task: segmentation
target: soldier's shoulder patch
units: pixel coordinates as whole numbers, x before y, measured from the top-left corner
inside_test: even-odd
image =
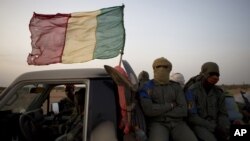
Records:
[[[151,96],[152,96],[153,92],[153,90],[149,88],[147,90],[148,95]]]
[[[188,101],[187,103],[187,107],[189,110],[193,108],[194,102],[192,101]]]

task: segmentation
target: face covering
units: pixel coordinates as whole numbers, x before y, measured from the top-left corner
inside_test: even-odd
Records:
[[[220,72],[219,71],[219,67],[216,63],[212,62],[207,62],[202,65],[200,74],[201,74],[206,78],[208,78],[211,74],[212,76],[214,72],[214,74],[219,76]]]
[[[158,67],[160,68],[155,68],[154,71],[154,79],[157,83],[162,84],[168,84],[169,82],[169,78],[170,70],[168,68],[164,67]]]
[[[203,83],[204,81],[203,85],[207,94],[208,94],[211,89],[219,80],[219,76],[217,75],[212,75],[208,76],[208,78],[204,78],[204,80]]]
[[[154,81],[155,81],[160,84],[168,84],[169,82],[169,75],[172,69],[172,65],[166,58],[162,57],[157,59],[156,59],[153,64],[154,74]]]
[[[207,82],[212,85],[214,85],[219,81],[219,77],[215,75],[211,75],[213,76],[209,76],[207,79]]]

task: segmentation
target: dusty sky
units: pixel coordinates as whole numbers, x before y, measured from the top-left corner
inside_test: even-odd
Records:
[[[0,42],[0,61],[1,65],[0,74],[0,86],[7,86],[20,74],[28,71],[54,69],[73,68],[101,67],[105,64],[112,66],[118,65],[119,60],[119,56],[113,59],[101,60],[95,60],[84,63],[74,64],[56,64],[45,66],[29,66],[26,62],[27,55],[31,52],[31,45],[30,34],[28,26],[33,13],[34,12],[46,14],[65,13],[79,12],[97,10],[102,8],[116,6],[125,4],[124,15],[126,33],[125,52],[123,59],[128,60],[137,74],[144,69],[149,72],[151,79],[153,75],[152,70],[152,64],[153,60],[159,57],[164,57],[170,60],[173,64],[173,68],[172,72],[180,72],[184,74],[186,80],[200,72],[200,68],[203,63],[209,61],[214,61],[220,66],[221,76],[219,84],[250,84],[250,0],[0,0],[0,6],[1,27],[0,30],[1,35]]]

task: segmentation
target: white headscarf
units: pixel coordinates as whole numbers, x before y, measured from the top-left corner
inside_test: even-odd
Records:
[[[180,73],[174,73],[170,76],[170,80],[174,81],[178,83],[183,87],[184,87],[185,81],[184,76]]]

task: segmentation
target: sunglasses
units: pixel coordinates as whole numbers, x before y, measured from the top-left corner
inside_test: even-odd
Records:
[[[217,72],[211,72],[210,71],[209,76],[214,76],[214,75],[218,77],[221,75]]]
[[[169,67],[165,65],[159,65],[155,67],[158,68],[163,68],[167,69]]]

